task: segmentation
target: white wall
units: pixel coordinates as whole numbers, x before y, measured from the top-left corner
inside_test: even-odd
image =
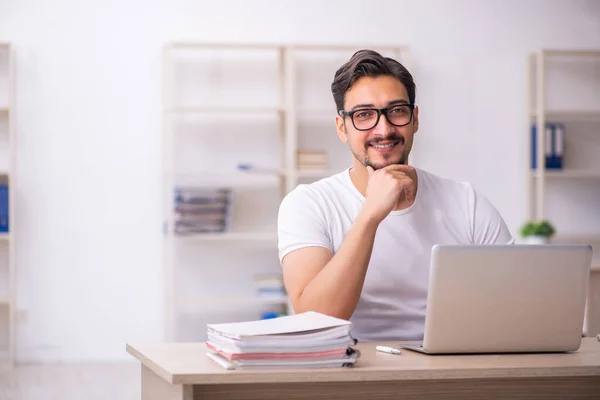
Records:
[[[221,42],[354,43],[408,44],[413,50],[422,125],[415,148],[423,167],[452,178],[470,181],[496,204],[515,233],[524,215],[525,126],[525,54],[541,47],[564,48],[600,48],[600,1],[354,1],[253,1],[231,0],[226,2],[137,0],[104,2],[7,0],[0,2],[0,39],[13,42],[17,52],[19,190],[18,301],[20,320],[18,331],[18,359],[24,361],[125,359],[124,342],[158,341],[162,338],[160,183],[160,48],[165,41],[190,39]]]

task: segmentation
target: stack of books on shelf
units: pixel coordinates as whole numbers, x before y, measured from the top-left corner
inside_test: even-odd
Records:
[[[327,156],[326,152],[322,151],[297,151],[297,169],[302,171],[311,170],[322,170],[327,169]]]
[[[350,336],[351,322],[314,312],[308,312],[271,319],[225,324],[211,324],[207,325],[208,339],[206,343],[208,357],[225,369],[282,369],[352,367],[357,361],[361,354],[352,347],[357,341]]]
[[[265,299],[286,299],[287,295],[284,284],[282,274],[262,274],[255,276],[254,280],[257,293],[258,297]]]
[[[203,233],[224,232],[229,229],[231,211],[232,195],[231,189],[227,188],[207,188],[181,187],[175,189],[174,210],[174,230],[176,234],[188,234]]]

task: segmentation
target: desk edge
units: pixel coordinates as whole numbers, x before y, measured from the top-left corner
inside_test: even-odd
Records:
[[[497,368],[489,369],[485,372],[469,369],[457,369],[437,370],[432,375],[431,370],[398,371],[388,370],[378,371],[377,376],[363,376],[359,367],[354,367],[350,370],[342,369],[329,369],[321,370],[309,380],[314,383],[333,382],[372,382],[417,380],[421,381],[434,380],[464,380],[520,378],[528,379],[562,377],[600,377],[600,368],[596,366],[576,366],[572,367],[546,367],[532,368],[525,371],[517,369]],[[210,374],[202,375],[176,374],[171,377],[173,384],[186,384],[202,385],[259,383],[263,384],[288,383],[306,383],[307,381],[298,370],[282,371],[265,371],[274,372],[266,379],[257,380],[256,374],[247,374],[245,370],[239,371],[230,371],[226,374],[214,375]],[[367,375],[371,371],[364,371]]]
[[[127,343],[126,346],[126,351],[135,358],[139,360],[142,366],[145,366],[151,370],[164,380],[171,384],[175,384],[180,382],[174,382],[178,379],[174,379],[174,376],[167,372],[167,371],[160,367],[133,347],[133,346]]]

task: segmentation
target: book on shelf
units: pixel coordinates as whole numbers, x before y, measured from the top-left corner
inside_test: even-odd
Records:
[[[297,161],[311,163],[320,162],[324,163],[327,162],[327,153],[324,151],[312,151],[301,150],[297,151]]]
[[[298,164],[296,168],[300,171],[317,171],[329,169],[327,164]]]
[[[351,367],[357,362],[361,354],[352,347],[357,341],[350,335],[351,322],[315,312],[307,312],[299,314],[261,320],[224,324],[207,324],[208,341],[206,343],[208,357],[225,369],[253,369],[316,368]]]
[[[299,150],[297,153],[297,170],[318,170],[327,169],[328,162],[327,161],[327,156],[326,152],[322,151],[313,151]]]

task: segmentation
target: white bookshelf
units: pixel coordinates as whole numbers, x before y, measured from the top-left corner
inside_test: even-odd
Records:
[[[9,232],[0,232],[0,364],[14,365],[15,347],[15,275],[14,266],[15,262],[14,252],[15,228],[15,140],[14,117],[15,113],[14,104],[14,51],[10,43],[0,43],[0,184],[8,186],[8,222]]]
[[[600,246],[600,214],[597,207],[592,207],[582,210],[584,203],[600,204],[600,194],[600,160],[597,156],[600,152],[600,62],[600,51],[560,50],[541,50],[529,56],[529,102],[527,134],[527,172],[528,176],[527,191],[527,219],[550,219],[557,227],[557,241],[562,237],[572,237],[592,240]],[[545,163],[545,151],[549,145],[545,134],[540,134],[540,128],[536,132],[536,150],[537,168],[532,170],[531,123],[543,128],[548,123],[562,123],[565,128],[563,159],[562,169],[547,169]],[[587,218],[580,219],[572,218],[568,211],[575,208],[586,213]],[[563,213],[557,212],[561,202],[565,205]],[[600,252],[600,247],[594,249]]]
[[[253,275],[268,273],[281,274],[277,248],[277,212],[282,198],[299,184],[311,182],[344,170],[351,165],[351,154],[337,137],[335,129],[336,109],[330,90],[335,71],[360,48],[371,48],[401,61],[410,69],[409,49],[401,46],[335,45],[218,44],[185,42],[166,45],[163,52],[163,78],[164,164],[163,173],[165,233],[164,246],[166,326],[166,340],[205,340],[206,324],[259,318],[259,309],[293,313],[288,297],[262,298],[253,293]],[[233,203],[230,228],[227,232],[198,234],[181,236],[173,233],[173,189],[176,185],[227,186],[233,189]],[[324,168],[307,170],[296,167],[298,150],[326,152],[328,163]],[[256,168],[251,171],[239,171],[237,164],[250,164]]]
[[[570,243],[591,244],[594,250],[584,329],[586,335],[595,335],[600,332],[600,246],[600,160],[600,58],[600,50],[541,50],[529,56],[529,62],[527,150],[526,218],[530,220],[549,220],[555,225],[557,232],[551,243]],[[536,129],[536,169],[532,170],[531,124],[544,128],[547,123],[560,123],[565,127],[562,169],[545,168],[545,156],[549,143],[543,129]]]

